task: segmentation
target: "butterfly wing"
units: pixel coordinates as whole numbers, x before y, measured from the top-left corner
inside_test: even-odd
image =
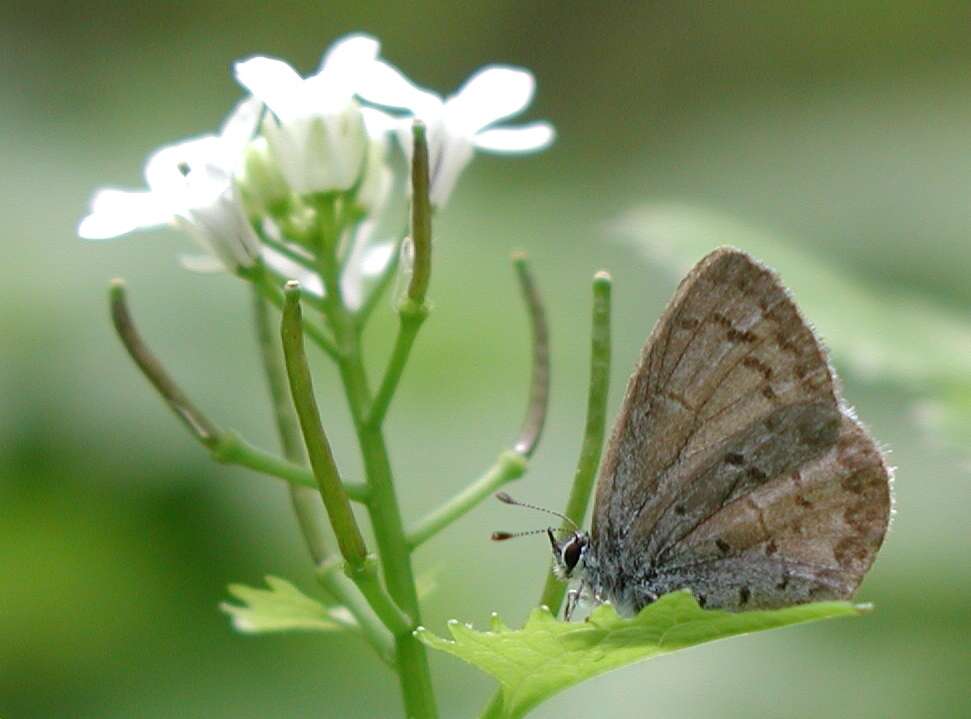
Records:
[[[698,525],[673,548],[658,569],[657,583],[666,591],[689,586],[706,605],[734,608],[773,608],[808,601],[845,598],[853,593],[872,563],[885,535],[891,508],[889,470],[873,441],[853,418],[843,416],[837,442],[821,456],[771,480],[726,506]]]
[[[687,560],[677,552],[698,527],[772,481],[819,462],[848,431],[825,352],[775,274],[741,251],[724,247],[706,256],[686,277],[648,339],[628,388],[597,485],[592,546],[595,585],[607,596],[636,608],[667,587],[657,579],[663,567],[682,567]],[[889,498],[882,521],[881,538],[889,515]],[[816,542],[809,524],[805,542]]]

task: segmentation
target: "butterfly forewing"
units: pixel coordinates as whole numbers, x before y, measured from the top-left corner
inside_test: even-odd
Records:
[[[599,479],[594,517],[591,570],[595,588],[622,604],[638,607],[660,592],[700,583],[717,571],[737,577],[742,556],[719,549],[727,540],[709,535],[706,546],[716,546],[717,555],[691,555],[692,538],[703,527],[714,527],[723,513],[734,513],[744,525],[739,508],[783,478],[816,466],[836,474],[834,462],[820,464],[849,436],[856,445],[866,441],[879,461],[880,481],[886,489],[886,505],[872,510],[871,534],[882,539],[890,509],[886,468],[865,432],[844,416],[824,350],[775,275],[743,252],[726,248],[710,253],[687,275],[645,345],[639,365],[631,379]],[[827,541],[835,552],[835,543],[823,535],[831,530],[805,513],[800,538],[818,552]],[[710,600],[719,606],[736,607],[751,602],[752,587],[742,592],[729,581],[723,594],[712,593]],[[785,557],[776,541],[778,557],[751,572],[771,575],[772,587],[782,582],[777,568]],[[768,579],[760,583],[759,601],[765,606],[792,602],[774,600]],[[686,567],[704,559],[704,576]],[[863,542],[871,561],[879,542]],[[833,597],[849,593],[833,590]]]

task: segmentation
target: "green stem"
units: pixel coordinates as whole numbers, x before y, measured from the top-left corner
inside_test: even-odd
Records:
[[[389,363],[377,394],[369,410],[366,423],[372,427],[380,427],[383,422],[406,365],[412,347],[419,331],[428,314],[427,305],[420,305],[410,298],[403,302],[399,308],[400,326]]]
[[[405,615],[394,633],[396,660],[407,716],[419,719],[433,719],[437,713],[425,647],[412,634],[421,621],[410,555],[405,541],[402,521],[393,483],[389,457],[381,429],[368,426],[366,419],[371,397],[362,359],[360,330],[338,292],[327,292],[326,312],[339,348],[338,365],[361,451],[370,494],[367,504],[386,584],[393,604]],[[332,253],[324,253],[321,270],[326,287],[334,287],[337,280],[336,259]],[[355,579],[362,567],[351,565],[347,575]],[[362,592],[373,590],[373,585],[361,585]],[[383,610],[372,602],[371,606],[380,615]],[[324,239],[322,245],[333,245]]]
[[[527,266],[525,253],[515,253],[513,259],[531,325],[532,351],[531,386],[526,413],[513,450],[502,453],[496,463],[479,478],[441,506],[417,522],[408,535],[408,546],[415,548],[435,535],[468,512],[503,485],[522,476],[526,471],[528,459],[536,448],[544,426],[548,408],[550,369],[549,334],[545,311],[536,285]]]
[[[259,233],[261,242],[275,251],[299,265],[310,271],[316,271],[316,265],[313,258],[307,253],[297,249],[285,242],[274,239],[264,232]]]
[[[544,307],[533,277],[528,267],[526,253],[518,252],[513,255],[513,261],[523,298],[529,315],[532,338],[533,358],[529,398],[526,414],[515,447],[516,451],[529,458],[535,450],[542,433],[548,408],[550,376],[549,332]]]
[[[309,322],[303,322],[303,332],[335,362],[339,359],[340,354],[333,340],[320,328]],[[247,276],[254,284],[260,294],[276,307],[282,311],[284,303],[283,293],[269,282],[265,272],[261,272],[258,276]]]
[[[565,513],[576,525],[563,522],[560,528],[570,532],[581,523],[586,513],[602,449],[606,416],[606,405],[609,386],[611,279],[607,272],[598,272],[593,279],[593,307],[590,379],[588,389],[587,416],[582,447]],[[539,604],[548,606],[555,617],[558,613],[567,587],[548,572]],[[504,716],[502,688],[495,692],[479,719],[497,719]]]
[[[287,376],[279,348],[274,340],[268,304],[255,288],[253,294],[254,317],[262,362],[267,380],[277,429],[285,459],[298,466],[305,466],[307,461],[300,434],[300,429],[294,409],[287,395]],[[320,495],[314,488],[290,484],[289,491],[292,506],[304,540],[315,566],[319,566],[328,556],[325,538],[325,527]]]
[[[220,463],[242,466],[286,481],[292,484],[316,488],[317,484],[311,472],[249,443],[235,432],[223,430],[202,413],[175,382],[141,338],[128,307],[124,283],[120,280],[113,280],[110,292],[111,315],[118,334],[127,352],[145,376],[191,433],[211,454]],[[346,486],[349,496],[356,501],[366,501],[367,487],[362,484],[351,484]]]
[[[220,432],[201,411],[197,409],[188,397],[174,381],[141,338],[128,309],[125,283],[120,279],[114,279],[111,283],[109,293],[109,303],[112,320],[117,333],[130,356],[163,399],[194,436],[207,447],[213,446],[218,440]]]
[[[496,463],[480,477],[438,508],[417,522],[407,535],[408,546],[413,549],[419,546],[467,513],[505,484],[519,478],[525,473],[527,466],[527,459],[516,451],[507,451],[502,453]]]
[[[313,473],[308,469],[282,459],[249,443],[233,431],[223,431],[217,429],[214,443],[206,444],[214,459],[221,463],[242,466],[264,474],[282,479],[293,485],[312,488],[316,492],[318,485]],[[345,482],[345,491],[352,500],[363,503],[367,501],[368,489],[365,484]]]
[[[358,438],[371,495],[367,504],[388,590],[395,602],[411,619],[408,631],[395,635],[397,660],[407,716],[422,719],[436,718],[437,712],[425,647],[412,634],[420,622],[420,613],[411,561],[393,481],[389,456],[381,428],[368,425],[365,420],[370,398],[366,377],[360,354],[360,337],[346,310],[340,307],[342,334],[348,338],[346,346],[350,348],[339,364],[340,370]]]
[[[412,188],[411,227],[411,238],[414,250],[414,262],[412,275],[408,290],[408,297],[418,306],[423,305],[430,279],[431,267],[431,222],[432,212],[430,198],[429,158],[425,126],[421,120],[415,120],[412,127],[413,141],[413,148],[411,172]]]
[[[593,289],[593,308],[590,373],[585,431],[571,491],[564,514],[577,526],[581,526],[587,511],[603,447],[609,382],[611,343],[610,339],[611,277],[605,272],[599,272],[594,276]],[[549,572],[547,576],[539,604],[548,606],[555,617],[558,613],[566,591],[566,585]],[[561,529],[569,532],[572,528],[568,522],[562,522]]]
[[[363,637],[372,647],[381,659],[396,670],[395,661],[394,640],[387,629],[377,617],[358,589],[342,571],[344,563],[336,558],[330,558],[319,566],[316,573],[317,579],[322,588],[348,610],[357,621]]]
[[[361,570],[367,558],[366,546],[353,514],[322,424],[314,395],[312,381],[304,350],[299,285],[292,281],[286,284],[281,332],[285,362],[292,397],[307,451],[330,521],[336,535],[342,556],[353,571]]]
[[[345,565],[345,573],[357,586],[377,615],[392,634],[397,637],[412,632],[414,624],[407,615],[402,612],[382,586],[378,576],[377,560],[370,555],[364,565],[359,570]]]

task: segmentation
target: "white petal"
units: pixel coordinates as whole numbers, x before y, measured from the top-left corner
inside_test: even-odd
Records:
[[[267,105],[283,122],[299,114],[303,103],[302,94],[304,80],[300,76],[290,65],[280,60],[259,56],[235,64],[236,79],[257,98]]]
[[[394,241],[387,241],[373,246],[366,253],[361,266],[362,274],[367,277],[378,276],[383,272],[394,253]]]
[[[97,191],[92,202],[92,212],[80,222],[77,233],[84,239],[107,239],[126,234],[134,230],[159,226],[172,222],[172,213],[170,208],[160,203],[157,197],[150,192],[136,192],[111,189]]]
[[[374,227],[374,222],[368,222],[362,227],[341,279],[341,291],[345,302],[351,310],[358,310],[363,303],[366,280],[382,275],[394,253],[395,244],[392,240],[368,245],[368,239]]]
[[[403,124],[404,118],[396,118],[380,110],[369,107],[364,107],[361,110],[368,136],[374,139],[381,138],[386,135],[395,131]]]
[[[369,66],[367,73],[363,75],[357,89],[357,94],[367,102],[391,108],[406,109],[421,117],[440,112],[443,105],[441,97],[414,84],[392,65],[382,61],[377,61]]]
[[[379,43],[374,37],[364,34],[352,34],[336,42],[327,52],[323,58],[319,73],[336,77],[352,77],[364,70],[377,59],[380,47]]]
[[[376,226],[376,220],[370,219],[359,224],[352,232],[351,239],[353,243],[340,279],[340,290],[345,303],[352,311],[359,308],[363,301],[363,266],[371,236]]]
[[[235,153],[241,155],[244,149],[256,132],[262,111],[262,103],[254,97],[249,97],[239,102],[224,122],[219,134],[224,146],[223,151],[227,153]]]
[[[264,246],[262,250],[263,261],[270,267],[287,279],[295,279],[300,282],[301,288],[315,295],[323,297],[324,289],[319,276],[311,272],[301,265],[268,247]]]
[[[181,254],[178,259],[181,265],[185,268],[191,271],[203,274],[211,274],[225,272],[226,268],[217,258],[210,254],[195,255]]]
[[[146,181],[151,190],[167,201],[181,202],[186,186],[186,177],[194,169],[204,166],[221,156],[221,143],[216,135],[204,135],[163,147],[151,155],[146,163],[145,172]]]
[[[475,73],[462,87],[457,94],[448,98],[445,103],[450,125],[454,124],[466,132],[473,133],[501,119],[517,114],[527,107],[531,100],[535,89],[535,82],[531,73],[522,69],[500,66],[489,66]]]
[[[474,136],[473,141],[476,148],[487,151],[501,153],[519,153],[539,151],[549,146],[555,140],[555,131],[550,123],[544,122],[538,122],[518,127],[503,127],[484,130]]]
[[[444,206],[454,188],[461,173],[471,160],[474,154],[474,147],[470,141],[463,136],[450,136],[443,137],[444,141],[440,147],[438,159],[434,161],[431,183],[430,199],[433,206],[439,208]]]

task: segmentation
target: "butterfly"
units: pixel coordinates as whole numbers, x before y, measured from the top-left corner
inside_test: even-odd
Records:
[[[891,472],[879,448],[842,399],[825,350],[776,274],[739,249],[720,248],[707,255],[687,274],[647,340],[626,392],[598,478],[591,533],[575,531],[561,541],[549,530],[556,575],[577,585],[568,595],[565,616],[569,620],[581,596],[612,603],[621,614],[631,615],[669,591],[688,588],[703,607],[735,610],[776,608],[800,603],[851,597],[873,562],[885,536],[892,513]]]

